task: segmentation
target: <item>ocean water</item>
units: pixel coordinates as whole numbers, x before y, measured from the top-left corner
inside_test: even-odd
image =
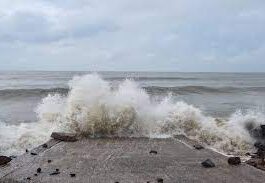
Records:
[[[150,72],[100,72],[96,73],[86,72],[8,72],[0,71],[0,154],[22,154],[26,148],[31,148],[48,140],[52,131],[59,131],[74,132],[80,135],[96,137],[107,136],[143,136],[153,138],[173,137],[175,135],[183,134],[221,152],[229,154],[243,154],[251,149],[255,140],[249,134],[249,125],[253,128],[265,123],[265,73],[182,73]]]

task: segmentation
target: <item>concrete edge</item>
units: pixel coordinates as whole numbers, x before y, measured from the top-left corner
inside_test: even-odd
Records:
[[[43,145],[40,145],[25,153],[15,158],[10,162],[7,164],[3,166],[0,166],[0,179],[4,178],[5,177],[11,173],[17,170],[23,166],[24,164],[32,162],[35,158],[35,156],[37,156],[42,153],[48,150],[54,146],[61,142],[62,141],[54,140],[56,139],[51,139],[47,142],[43,144],[45,144],[47,144],[47,148],[44,148]],[[33,155],[30,153],[36,154],[38,155]]]

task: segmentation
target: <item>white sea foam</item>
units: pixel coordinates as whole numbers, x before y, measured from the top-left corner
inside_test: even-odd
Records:
[[[9,155],[15,155],[20,154],[24,152],[26,148],[31,148],[48,140],[49,139],[49,135],[48,134],[52,131],[50,127],[46,124],[42,123],[23,123],[19,125],[8,125],[4,123],[0,122],[0,139],[1,143],[0,150],[0,154]]]
[[[22,124],[18,126],[8,126],[0,122],[0,137],[3,145],[0,150],[5,153],[16,153],[46,141],[49,137],[51,132],[55,130],[57,131],[74,132],[82,136],[90,136],[94,137],[107,136],[143,136],[151,138],[160,138],[182,134],[199,141],[222,152],[240,154],[250,149],[254,140],[250,136],[246,127],[250,123],[254,126],[264,123],[264,115],[260,113],[249,112],[245,114],[239,111],[232,115],[228,120],[218,119],[204,115],[201,110],[181,101],[174,103],[170,96],[158,101],[152,100],[150,96],[134,82],[130,80],[126,80],[121,83],[118,88],[113,89],[109,83],[96,74],[92,74],[73,78],[69,83],[70,91],[68,95],[64,96],[57,94],[49,95],[43,99],[36,110],[39,119],[38,123]]]

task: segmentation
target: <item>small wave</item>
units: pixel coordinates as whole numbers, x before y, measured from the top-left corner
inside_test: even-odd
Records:
[[[217,87],[195,86],[189,86],[171,87],[149,86],[147,87],[143,87],[144,90],[150,94],[169,94],[167,93],[176,94],[189,94],[194,93],[198,94],[209,93],[227,93],[246,92],[265,92],[265,87],[243,87],[239,88],[235,87]],[[43,89],[39,88],[35,88],[33,89],[12,89],[0,90],[0,97],[16,97],[21,96],[19,97],[33,96],[37,95],[38,96],[44,96],[53,93],[57,93],[65,95],[69,92],[69,88],[51,88]],[[123,81],[125,80],[123,77]]]
[[[50,93],[56,93],[65,94],[70,90],[67,88],[57,88],[41,89],[38,88],[34,89],[12,89],[0,90],[0,97],[5,97],[7,98],[16,96],[26,97],[24,96],[29,96],[42,95],[40,96],[46,95]]]
[[[198,94],[209,93],[217,93],[215,94],[222,93],[233,93],[252,92],[265,92],[265,87],[216,87],[198,86],[189,86],[171,87],[163,87],[155,86],[151,86],[149,87],[145,87],[145,89],[148,93],[159,94],[169,93],[176,94],[185,94],[194,93]]]
[[[127,79],[137,81],[146,81],[161,80],[198,80],[199,78],[183,77],[160,77],[162,76],[158,77],[153,77],[149,76],[151,77],[135,76],[125,76],[123,77],[107,77],[104,79],[109,80],[123,80]]]

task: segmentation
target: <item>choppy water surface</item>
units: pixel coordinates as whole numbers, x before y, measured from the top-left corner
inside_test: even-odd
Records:
[[[265,73],[169,73],[123,72],[100,72],[96,74],[87,72],[0,72],[0,153],[9,154],[21,153],[24,148],[32,147],[47,140],[52,130],[70,131],[89,136],[110,135],[158,137],[165,136],[171,136],[175,134],[184,134],[226,153],[241,153],[247,150],[253,141],[244,126],[252,122],[255,126],[265,123],[264,113],[265,95]]]

